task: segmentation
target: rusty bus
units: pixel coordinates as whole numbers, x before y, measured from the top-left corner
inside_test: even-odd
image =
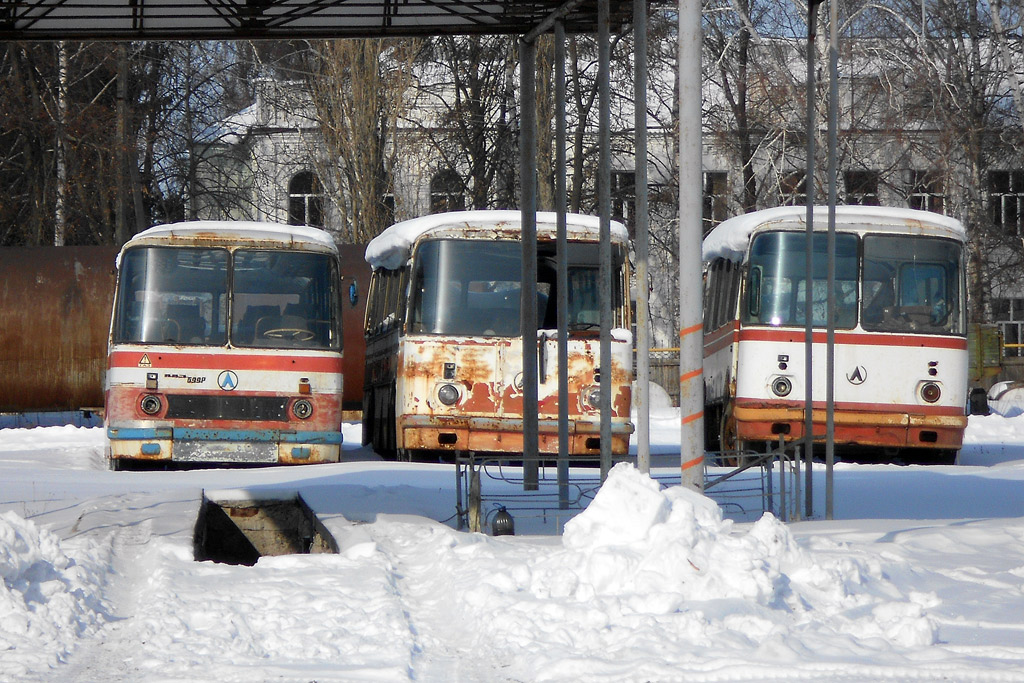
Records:
[[[365,258],[373,268],[365,326],[367,343],[364,382],[363,440],[386,458],[460,453],[522,453],[522,339],[520,329],[521,263],[521,214],[516,211],[472,211],[432,215],[393,225],[368,245]],[[599,370],[599,306],[603,293],[599,284],[599,223],[596,217],[569,215],[567,221],[568,248],[569,454],[592,455],[600,453]],[[540,453],[558,453],[558,383],[555,213],[538,213],[538,395]],[[630,420],[632,370],[626,229],[619,223],[612,222],[613,300],[612,382],[612,453],[626,455],[632,427]]]
[[[961,446],[967,419],[968,374],[964,227],[954,219],[932,213],[899,208],[836,206],[834,279],[835,335],[834,441],[838,452],[848,459],[950,464]],[[814,328],[812,349],[814,398],[812,416],[816,440],[824,440],[827,288],[827,207],[816,207],[812,267],[813,284],[808,295],[806,267],[806,208],[782,207],[739,216],[722,223],[705,238],[702,249],[706,267],[704,348],[705,412],[709,441],[728,449],[760,443],[802,439],[805,431],[805,320],[809,314]]]
[[[139,462],[242,463],[300,464],[340,460],[342,412],[342,289],[338,252],[330,236],[316,228],[245,222],[195,222],[154,227],[135,236],[123,247],[118,260],[118,277],[110,328],[105,415],[111,468]]]

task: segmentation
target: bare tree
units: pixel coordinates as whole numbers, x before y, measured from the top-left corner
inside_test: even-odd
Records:
[[[514,207],[517,171],[516,118],[517,109],[515,72],[516,56],[514,39],[507,36],[445,36],[427,40],[417,60],[418,79],[415,95],[416,114],[406,119],[405,123],[421,143],[425,143],[435,157],[431,171],[453,169],[462,180],[464,193],[471,208]]]
[[[394,179],[395,157],[398,153],[397,124],[407,109],[406,94],[413,81],[412,64],[418,45],[417,41],[367,39],[316,42],[310,45],[307,80],[319,137],[327,153],[319,154],[311,148],[311,157],[317,165],[320,177],[330,180],[331,198],[339,213],[343,237],[357,243],[365,242],[381,232],[394,218]]]
[[[2,47],[0,66],[6,102],[0,113],[0,136],[4,151],[0,158],[0,181],[5,186],[0,198],[0,244],[99,244],[112,240],[110,202],[115,188],[109,175],[114,96],[111,88],[115,66],[102,44],[7,44]]]
[[[907,0],[876,16],[886,20],[887,55],[907,67],[907,100],[915,105],[917,115],[901,122],[904,130],[910,130],[923,119],[934,123],[936,135],[922,137],[919,152],[929,156],[944,170],[949,205],[945,211],[961,219],[969,229],[969,287],[972,320],[979,321],[989,316],[994,289],[1020,279],[1018,274],[1024,261],[1016,224],[1009,227],[994,222],[987,200],[991,170],[1008,164],[1019,168],[1022,151],[1019,116],[1013,112],[1006,71],[1002,67],[998,41],[992,42],[992,16],[975,2],[958,3],[950,0],[922,3]]]

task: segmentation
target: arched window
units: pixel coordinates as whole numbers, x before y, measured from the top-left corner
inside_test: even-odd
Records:
[[[324,219],[323,204],[324,200],[322,188],[319,180],[316,175],[308,171],[302,171],[294,176],[289,183],[289,209],[288,222],[292,225],[306,225],[324,228]]]
[[[450,168],[437,172],[431,180],[430,192],[431,208],[431,213],[438,213],[450,211],[459,211],[465,209],[464,185],[462,179],[457,172]]]

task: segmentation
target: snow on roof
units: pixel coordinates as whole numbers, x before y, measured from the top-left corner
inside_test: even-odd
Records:
[[[746,251],[751,236],[754,232],[774,229],[799,227],[804,228],[806,224],[806,207],[787,206],[752,212],[726,220],[714,229],[703,241],[702,258],[707,261],[720,257],[732,260],[741,260]],[[928,234],[948,237],[962,241],[966,239],[966,232],[962,224],[953,218],[930,212],[901,208],[866,206],[836,206],[836,228],[865,228],[879,231],[906,230],[914,226]],[[815,206],[814,211],[814,228],[816,232],[828,230],[828,206]]]
[[[481,210],[432,214],[405,221],[393,225],[369,242],[364,258],[373,268],[396,269],[405,264],[411,256],[412,248],[418,240],[429,234],[455,233],[469,229],[484,232],[489,231],[506,238],[517,238],[521,230],[521,212],[513,210]],[[577,214],[567,214],[566,220],[568,239],[583,239],[597,241],[600,223],[599,217]],[[537,212],[536,217],[538,237],[554,238],[557,227],[557,215],[553,212]],[[629,239],[626,228],[618,221],[611,221],[611,236],[613,242],[625,242]]]
[[[268,241],[281,243],[287,246],[308,246],[335,251],[336,246],[332,237],[322,230],[308,226],[300,226],[266,222],[236,221],[192,221],[154,226],[134,236],[125,246],[132,246],[141,242],[164,241],[177,238],[189,238],[202,240],[239,241]]]

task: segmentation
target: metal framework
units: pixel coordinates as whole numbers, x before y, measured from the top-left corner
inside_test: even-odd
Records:
[[[145,0],[0,0],[0,40],[166,40],[359,38],[391,36],[493,34],[525,34],[557,15],[569,33],[594,33],[597,29],[597,0],[566,3],[561,0]],[[613,24],[628,20],[632,7],[629,1],[613,1]]]
[[[536,276],[534,220],[536,169],[533,151],[535,144],[535,84],[531,74],[537,36],[554,30],[562,51],[566,32],[598,34],[601,132],[599,194],[602,220],[607,225],[609,210],[609,33],[631,22],[638,33],[636,140],[638,197],[645,192],[647,149],[644,65],[646,52],[646,10],[650,0],[5,0],[0,0],[0,41],[112,40],[323,39],[403,36],[503,34],[520,36],[523,118],[520,145],[523,197],[524,301],[535,301],[529,289]],[[689,257],[680,263],[682,455],[684,484],[701,489],[703,456],[700,325],[700,166],[700,1],[678,0],[680,72],[680,253]],[[524,454],[526,488],[536,488],[537,440],[536,411],[536,366],[525,374]],[[648,336],[638,339],[642,358],[638,380],[639,462],[642,469],[649,467],[647,369]],[[610,323],[606,300],[601,314],[602,411],[602,475],[612,463],[606,446],[610,416],[609,393],[606,386]],[[645,214],[638,221],[640,277],[647,279],[647,230],[646,201],[638,201],[637,208]],[[524,354],[536,355],[536,314],[527,311],[523,318]],[[602,278],[609,280],[604,261],[610,248],[602,238]],[[560,111],[558,145],[564,148],[564,111]],[[561,503],[566,503],[565,468],[560,468]],[[647,287],[642,284],[638,305],[647,311]],[[566,332],[561,321],[559,345],[564,347]],[[560,172],[564,174],[564,154],[560,154]]]

